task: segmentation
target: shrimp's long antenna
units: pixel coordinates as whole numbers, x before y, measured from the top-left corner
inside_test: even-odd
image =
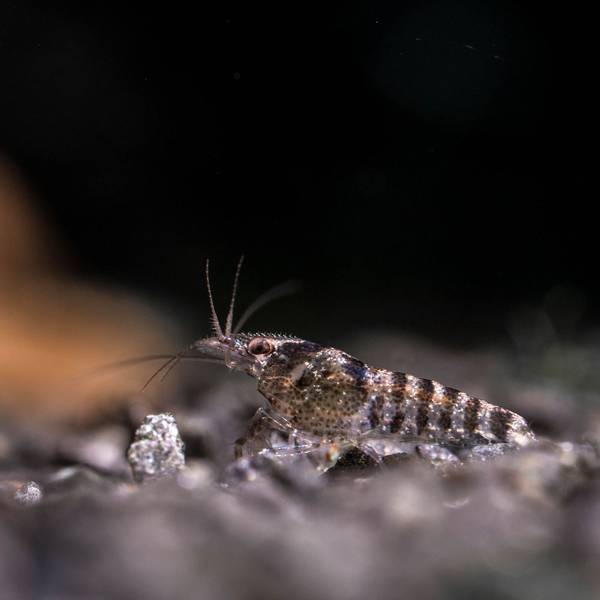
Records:
[[[247,320],[258,310],[263,306],[275,299],[297,292],[300,288],[300,284],[296,281],[290,280],[274,287],[264,293],[255,300],[251,304],[246,310],[236,325],[233,331],[234,336],[239,332]]]
[[[211,310],[211,320],[214,331],[217,337],[222,338],[223,336],[223,332],[221,328],[215,308],[211,290],[209,275],[209,261],[207,258],[206,269],[206,276],[207,284],[209,299]],[[189,351],[190,347],[185,351]]]
[[[74,381],[87,379],[94,376],[100,375],[105,372],[109,372],[118,369],[126,368],[131,366],[135,366],[153,361],[161,360],[163,361],[168,360],[170,364],[175,357],[171,355],[148,355],[114,362],[102,365],[73,375],[70,379]],[[212,362],[222,364],[221,360],[214,358],[192,355],[183,355],[179,356],[179,360],[187,359],[205,362]],[[163,364],[160,368],[161,371],[167,366]]]
[[[225,336],[229,337],[231,334],[233,318],[233,313],[236,294],[239,276],[244,256],[242,255],[240,259],[236,270],[230,306],[226,321]]]
[[[191,350],[195,347],[196,343],[195,341],[194,343],[178,353],[169,360],[158,369],[148,380],[141,389],[142,393],[148,386],[157,376],[161,372],[166,369],[164,374],[161,379],[162,382],[164,379],[179,361]]]

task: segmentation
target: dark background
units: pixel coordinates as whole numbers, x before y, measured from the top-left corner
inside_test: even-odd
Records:
[[[120,284],[166,304],[194,328],[190,341],[206,330],[207,306],[203,276],[205,259],[210,258],[216,303],[225,311],[238,256],[247,256],[240,283],[240,309],[269,287],[292,277],[302,282],[302,292],[260,313],[249,327],[282,330],[324,343],[365,327],[390,327],[457,343],[507,339],[510,315],[525,305],[543,306],[550,297],[567,306],[575,297],[584,329],[595,324],[600,296],[596,275],[596,229],[590,141],[593,96],[588,85],[598,67],[586,49],[585,15],[520,2],[443,0],[434,2],[357,0],[352,2],[159,4],[128,2],[0,2],[0,149],[21,167],[39,197],[41,211],[66,240],[74,271],[83,277]]]

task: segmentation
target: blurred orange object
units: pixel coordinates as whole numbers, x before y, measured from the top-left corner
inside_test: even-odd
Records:
[[[88,377],[75,377],[98,366],[148,354],[173,350],[174,344],[167,333],[167,323],[146,303],[128,293],[80,281],[65,272],[64,261],[66,253],[49,224],[45,222],[24,179],[12,163],[0,154],[0,417],[5,416],[63,422],[93,418],[130,398],[139,391],[146,379],[135,369],[122,368]]]

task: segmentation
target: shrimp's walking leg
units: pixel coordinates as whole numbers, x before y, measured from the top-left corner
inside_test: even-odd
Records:
[[[235,459],[267,453],[281,458],[292,456],[297,457],[301,455],[308,456],[318,464],[320,470],[324,471],[333,466],[341,454],[347,450],[345,445],[308,440],[280,415],[268,408],[259,408],[253,417],[244,433],[234,444]]]
[[[290,424],[274,412],[268,408],[259,408],[254,415],[243,434],[236,441],[234,445],[235,459],[245,456],[253,456],[265,449],[273,449],[283,445],[287,445],[287,440],[292,430]]]

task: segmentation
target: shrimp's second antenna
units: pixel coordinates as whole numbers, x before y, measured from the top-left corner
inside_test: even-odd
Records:
[[[407,443],[426,446],[461,447],[503,446],[515,448],[534,442],[537,438],[523,417],[513,412],[434,381],[370,366],[340,350],[290,336],[275,334],[242,334],[237,332],[249,314],[243,316],[239,324],[232,330],[234,301],[241,264],[241,259],[236,272],[232,298],[224,332],[221,327],[215,309],[207,273],[207,280],[214,332],[213,336],[195,342],[163,366],[156,374],[166,368],[168,372],[186,352],[195,349],[204,359],[222,363],[233,370],[245,372],[257,380],[257,389],[266,398],[266,407],[258,410],[246,432],[236,443],[236,456],[273,449],[269,444],[269,431],[276,430],[283,433],[296,444],[299,439],[302,451],[309,451],[326,446],[337,448],[358,447],[377,459]]]
[[[240,271],[244,256],[242,255],[239,260],[235,275],[232,296],[227,317],[225,334],[223,333],[215,308],[211,289],[209,273],[209,261],[207,258],[205,273],[211,313],[211,322],[216,338],[220,339],[224,339],[228,338],[231,332],[235,299]],[[141,391],[144,391],[147,387],[160,373],[164,371],[161,381],[165,378],[181,359],[192,350],[197,347],[198,342],[194,342],[175,355],[158,369],[148,380],[144,385]],[[208,362],[223,362],[220,360],[214,359],[210,357],[195,357]]]

